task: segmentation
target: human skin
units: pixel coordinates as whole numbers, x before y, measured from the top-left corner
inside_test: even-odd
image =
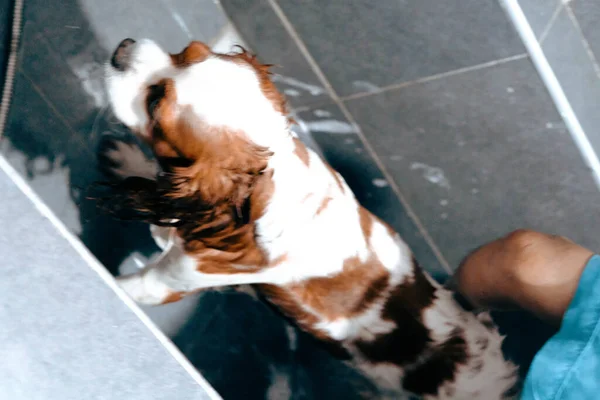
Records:
[[[467,256],[455,273],[453,285],[474,307],[500,310],[515,309],[527,310],[543,320],[555,325],[560,325],[562,318],[574,295],[580,278],[585,266],[594,253],[588,249],[584,248],[561,236],[550,235],[530,230],[517,230],[504,237],[484,245]]]

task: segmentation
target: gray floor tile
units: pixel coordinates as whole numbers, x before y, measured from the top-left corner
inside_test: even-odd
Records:
[[[446,273],[421,235],[414,223],[403,208],[396,195],[365,148],[352,125],[348,123],[337,107],[333,105],[299,113],[298,117],[306,129],[311,132],[314,140],[319,146],[326,160],[343,176],[361,204],[388,223],[398,232],[409,245],[422,265],[436,277],[445,278]]]
[[[595,0],[575,0],[570,2],[570,6],[576,16],[584,35],[590,46],[597,60],[600,61],[600,29],[598,29],[600,22],[600,3]]]
[[[365,0],[351,1],[309,1],[279,0],[281,7],[334,87],[338,94],[344,95],[371,90],[394,83],[406,81],[522,53],[524,49],[512,26],[496,0],[454,0],[441,2],[437,0],[387,0],[375,2]]]
[[[573,23],[567,12],[563,9],[556,19],[543,44],[543,50],[567,97],[593,147],[600,153],[600,133],[598,129],[600,122],[600,78],[581,39],[581,35]]]
[[[19,68],[31,82],[37,90],[71,128],[76,129],[95,113],[97,105],[94,97],[86,92],[83,82],[77,77],[61,55],[54,49],[42,32],[35,32],[34,25],[28,21],[25,24],[21,49]],[[24,79],[21,75],[18,79]]]
[[[542,34],[549,26],[549,24],[553,15],[557,9],[562,4],[562,0],[519,0],[518,2],[524,13],[538,40]]]
[[[277,74],[276,84],[286,96],[291,104],[296,107],[304,106],[328,101],[329,97],[296,45],[266,0],[224,0],[221,4],[232,20],[247,45],[256,53],[263,62],[277,65],[272,71]]]
[[[597,206],[600,195],[579,153],[546,92],[545,88],[528,60],[519,60],[501,65],[437,80],[400,90],[349,102],[349,108],[415,210],[452,266],[456,266],[469,251],[514,229],[524,227],[564,235],[597,251],[600,243],[595,227],[600,221],[600,210]]]

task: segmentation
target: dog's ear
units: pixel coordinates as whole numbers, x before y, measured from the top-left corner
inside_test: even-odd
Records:
[[[155,180],[138,177],[129,177],[117,182],[103,182],[95,185],[94,194],[88,197],[97,201],[98,207],[120,220],[140,221],[163,226],[175,226],[181,209],[185,208],[181,201],[177,202],[169,201],[170,185],[169,180],[162,174]]]
[[[167,194],[171,199],[198,198],[207,206],[220,206],[227,205],[239,211],[253,192],[257,180],[267,168],[269,158],[272,154],[268,149],[256,145],[236,135],[223,135],[216,141],[206,140],[199,155],[187,164],[173,159],[167,162],[161,161],[170,178],[171,191]]]
[[[140,221],[163,226],[176,226],[193,221],[199,225],[211,223],[210,219],[223,219],[226,214],[228,222],[237,225],[246,223],[252,220],[249,201],[256,188],[258,180],[264,173],[271,153],[266,149],[246,142],[242,144],[236,139],[206,153],[195,161],[180,157],[164,158],[159,161],[165,171],[160,173],[155,180],[138,177],[130,177],[115,183],[105,183],[101,185],[105,190],[99,195],[95,197],[102,208],[119,219]]]

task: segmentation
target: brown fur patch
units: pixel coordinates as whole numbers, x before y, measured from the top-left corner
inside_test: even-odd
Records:
[[[294,144],[295,145],[294,152],[303,163],[304,164],[308,167],[309,165],[309,154],[308,150],[304,144],[297,138],[293,138]]]
[[[371,237],[373,223],[375,217],[367,210],[363,207],[359,205],[359,211],[358,209],[359,215],[360,225],[363,232],[364,236],[367,240]],[[382,223],[384,222],[379,221]]]
[[[382,319],[395,323],[397,328],[388,333],[377,336],[374,341],[358,341],[356,344],[358,348],[369,361],[376,363],[389,363],[402,366],[412,363],[425,351],[430,342],[429,331],[422,322],[422,312],[431,305],[435,297],[435,289],[417,266],[413,265],[414,279],[398,285],[392,290],[382,312]]]
[[[360,341],[356,343],[357,347],[370,362],[377,363],[391,363],[405,368],[405,376],[403,380],[403,385],[405,389],[420,395],[427,394],[437,394],[440,386],[445,382],[453,379],[457,366],[465,362],[468,356],[465,339],[460,331],[456,332],[442,344],[435,345],[431,342],[429,329],[423,323],[423,312],[430,307],[435,299],[435,289],[413,259],[413,279],[399,285],[393,289],[382,313],[382,319],[395,323],[397,328],[390,332],[376,337],[374,341]]]
[[[321,204],[320,205],[316,212],[316,215],[318,215],[327,208],[328,204],[333,200],[331,197],[324,197]]]
[[[183,51],[177,54],[171,54],[171,58],[174,65],[180,68],[184,68],[196,63],[202,62],[203,61],[212,54],[213,54],[208,45],[198,41],[192,41]]]
[[[172,292],[163,300],[162,304],[167,304],[171,303],[176,302],[182,299],[184,296],[182,293],[178,292]]]
[[[343,271],[334,276],[314,278],[294,284],[285,286],[286,290],[293,294],[294,298],[314,311],[319,315],[331,321],[343,317],[351,317],[361,313],[370,306],[384,291],[387,286],[389,278],[389,273],[378,260],[371,260],[363,263],[356,257],[344,261]]]
[[[301,328],[306,331],[323,340],[328,339],[328,334],[314,327],[319,321],[318,317],[303,307],[301,299],[298,298],[295,293],[283,287],[274,285],[264,284],[257,285],[257,286],[266,299],[278,307],[283,314],[290,318]]]
[[[283,287],[274,285],[261,284],[257,285],[261,294],[279,310],[282,314],[290,319],[299,327],[321,341],[325,347],[331,354],[339,359],[349,360],[351,357],[350,353],[344,348],[342,344],[331,339],[327,333],[315,327],[319,320],[319,318],[304,307],[301,302],[294,293]]]
[[[336,182],[338,187],[341,191],[343,194],[345,191],[344,186],[342,181],[339,175],[336,170],[331,167],[327,162],[323,161],[325,164],[325,165],[330,172],[334,178]]]
[[[435,347],[431,352],[428,357],[415,368],[410,368],[407,370],[403,380],[403,387],[407,390],[421,395],[426,394],[434,395],[438,394],[440,386],[445,382],[453,379],[458,365],[465,363],[467,359],[467,345],[462,333],[458,331],[443,343]]]

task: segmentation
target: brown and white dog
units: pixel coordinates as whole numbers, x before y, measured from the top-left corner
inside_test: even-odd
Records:
[[[164,304],[201,289],[229,285],[254,284],[277,307],[303,329],[333,346],[381,388],[382,397],[400,398],[410,393],[429,399],[502,399],[515,384],[517,367],[503,358],[501,348],[502,338],[487,320],[462,310],[450,294],[418,267],[409,248],[388,225],[360,206],[342,177],[291,134],[284,100],[269,79],[268,67],[243,50],[229,54],[215,54],[203,43],[193,42],[179,54],[168,54],[151,41],[126,39],[120,44],[107,67],[107,87],[114,114],[151,147],[163,171],[149,164],[139,150],[123,145],[105,155],[119,164],[114,171],[123,177],[110,201],[130,216],[153,224],[152,233],[165,253],[138,273],[118,278],[121,287],[136,301],[147,304]],[[137,172],[130,172],[139,163],[147,165]]]

